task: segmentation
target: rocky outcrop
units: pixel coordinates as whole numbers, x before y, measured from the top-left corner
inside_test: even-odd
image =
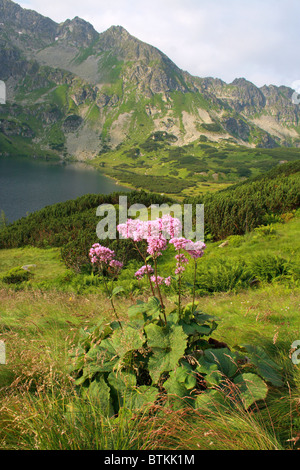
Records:
[[[34,138],[35,134],[33,130],[29,126],[25,124],[21,124],[15,121],[10,120],[0,119],[0,132],[4,134],[5,136],[10,137],[15,136],[27,138]]]
[[[71,133],[76,131],[80,126],[83,122],[83,120],[80,116],[74,115],[70,115],[64,120],[63,125],[63,129],[65,133]]]
[[[250,128],[248,124],[242,120],[240,119],[236,119],[232,117],[230,117],[223,122],[223,125],[228,133],[244,141],[248,141],[250,134]]]

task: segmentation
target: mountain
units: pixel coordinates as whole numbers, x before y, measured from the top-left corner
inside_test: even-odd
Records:
[[[0,107],[0,152],[4,154],[17,153],[63,157],[84,160],[91,159],[106,151],[147,141],[158,131],[170,136],[168,144],[182,146],[201,139],[217,143],[231,143],[251,148],[300,147],[299,107],[292,103],[293,90],[287,87],[265,86],[259,88],[244,78],[239,78],[228,84],[219,79],[195,77],[177,67],[168,57],[156,48],[139,40],[131,35],[121,26],[112,26],[106,31],[98,33],[91,24],[77,17],[59,24],[33,11],[24,9],[10,0],[0,0],[0,79],[7,84],[7,104]]]

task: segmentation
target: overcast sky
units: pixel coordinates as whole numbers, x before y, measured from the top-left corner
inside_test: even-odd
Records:
[[[22,7],[32,9],[58,22],[78,16],[91,23],[98,32],[103,32],[112,25],[121,25],[133,36],[156,47],[166,54],[176,65],[194,75],[202,77],[210,76],[220,78],[228,83],[239,77],[244,77],[259,86],[266,84],[285,85],[293,87],[293,83],[300,79],[299,60],[300,18],[300,0],[113,0],[15,0]]]

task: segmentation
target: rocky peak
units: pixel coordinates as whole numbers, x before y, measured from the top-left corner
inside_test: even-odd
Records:
[[[230,85],[232,88],[231,98],[231,102],[234,108],[238,112],[243,112],[248,115],[256,113],[258,109],[260,109],[265,106],[265,98],[261,90],[252,83],[243,78],[236,78]]]
[[[152,47],[144,43],[133,36],[129,34],[127,30],[121,26],[111,26],[111,27],[99,35],[99,46],[102,50],[107,51],[111,51],[121,59],[130,60],[135,59],[140,59],[140,55],[145,51],[149,51]]]
[[[185,90],[188,88],[182,84],[184,83],[183,73],[167,56],[156,48],[144,42],[129,34],[127,30],[121,26],[113,26],[99,35],[98,47],[103,51],[108,51],[120,60],[131,63],[126,75],[129,80],[133,80],[142,90],[149,90],[149,83],[151,82],[150,90],[155,93],[164,92],[171,90]]]
[[[41,40],[49,43],[54,40],[57,28],[57,24],[49,18],[43,16],[32,10],[24,9],[17,4],[9,0],[0,0],[0,16],[1,22],[7,34],[11,37],[14,35],[18,36],[25,35],[32,37],[38,37],[41,44]]]
[[[123,27],[119,25],[112,25],[111,27],[106,30],[103,34],[108,35],[106,36],[110,35],[118,39],[127,39],[131,36],[127,30]]]
[[[91,43],[95,41],[99,35],[91,24],[80,18],[77,16],[71,20],[69,19],[59,25],[56,40],[64,40],[69,44],[80,48],[84,47],[88,47]]]

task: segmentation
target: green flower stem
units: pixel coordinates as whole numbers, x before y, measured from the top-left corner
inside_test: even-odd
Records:
[[[193,294],[192,307],[192,311],[194,311],[195,297],[195,290],[196,282],[197,266],[197,261],[195,258],[194,263],[194,273],[193,290]]]
[[[178,308],[179,316],[180,318],[181,310],[181,273],[179,273],[178,284]]]
[[[116,318],[122,330],[122,326],[116,310],[114,305],[112,297],[112,293],[109,290],[106,279],[104,273],[103,268],[102,271],[102,277],[103,279],[106,292],[111,304],[113,310]]]
[[[162,311],[164,318],[165,325],[167,324],[167,320],[165,310],[165,308],[161,294],[157,280],[157,260],[158,259],[154,258],[155,275],[156,283],[156,287],[157,289],[160,302]]]
[[[138,247],[137,243],[134,243],[137,250],[144,262],[144,264],[146,267],[146,271],[149,282],[153,297],[155,297],[155,294],[153,286],[151,279],[150,272],[149,274],[147,262],[145,257],[142,253]]]

